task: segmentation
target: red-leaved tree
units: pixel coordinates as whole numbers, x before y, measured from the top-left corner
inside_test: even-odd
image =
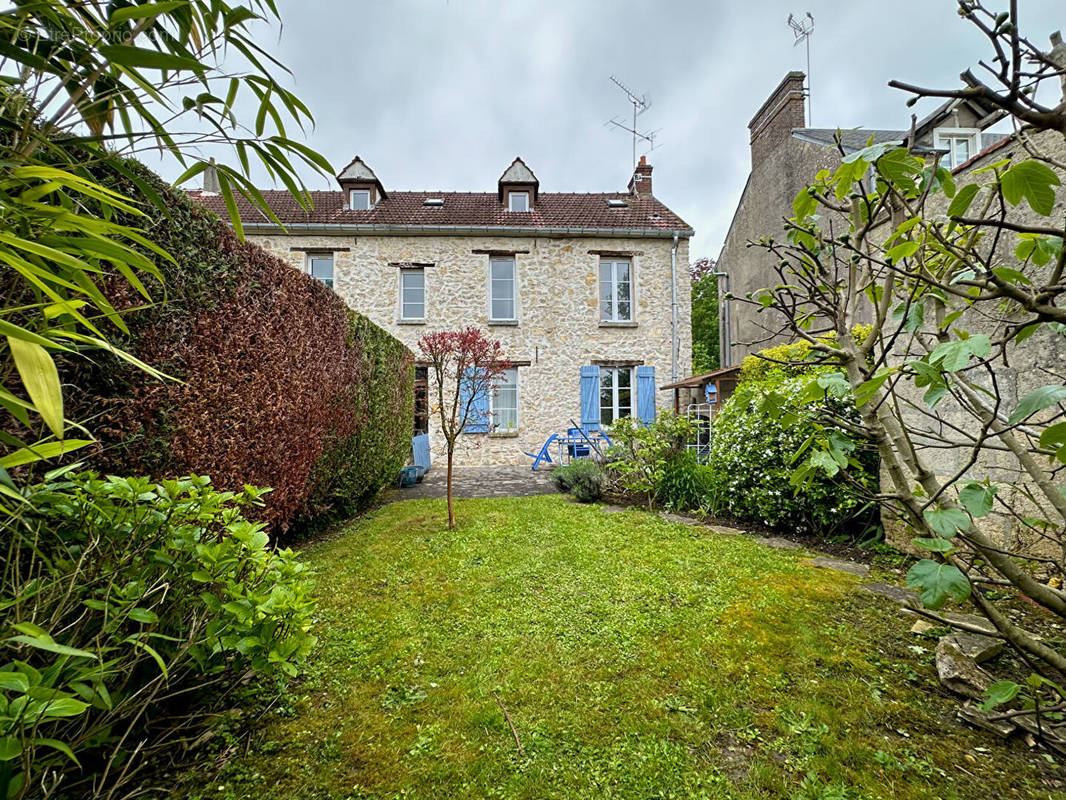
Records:
[[[447,455],[447,501],[449,529],[455,528],[452,487],[454,452],[460,435],[468,425],[492,427],[479,399],[488,396],[511,363],[505,361],[500,341],[488,339],[480,329],[471,326],[459,331],[444,331],[425,335],[417,343],[428,365],[430,377],[433,384],[441,434],[445,440]]]

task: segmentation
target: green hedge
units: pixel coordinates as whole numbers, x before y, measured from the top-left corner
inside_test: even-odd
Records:
[[[277,532],[297,531],[362,510],[405,463],[409,450],[413,407],[413,353],[392,336],[352,310],[331,289],[256,246],[241,242],[218,218],[136,162],[123,165],[168,200],[169,214],[150,225],[149,236],[176,258],[177,266],[157,259],[166,283],[147,287],[157,304],[148,308],[124,280],[113,282],[109,296],[117,308],[133,309],[126,318],[132,334],[115,342],[139,358],[179,380],[162,383],[123,362],[97,355],[94,362],[66,361],[62,369],[69,388],[68,417],[85,420],[101,444],[89,462],[93,468],[123,474],[145,474],[157,478],[206,473],[221,489],[239,489],[247,484],[273,488],[261,517]],[[107,182],[132,197],[139,191],[128,179],[111,172]]]

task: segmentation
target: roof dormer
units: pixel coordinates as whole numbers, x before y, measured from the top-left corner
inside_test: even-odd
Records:
[[[360,157],[356,156],[337,176],[338,182],[344,194],[344,209],[349,210],[370,210],[376,207],[380,201],[387,198],[387,194],[377,176]]]
[[[539,181],[529,167],[517,156],[512,163],[501,176],[498,182],[498,197],[506,210],[514,212],[527,212],[532,210],[536,202],[539,188]]]

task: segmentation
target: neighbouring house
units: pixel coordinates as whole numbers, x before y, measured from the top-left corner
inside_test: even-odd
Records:
[[[625,191],[600,193],[546,192],[521,158],[516,158],[489,192],[396,191],[388,188],[358,156],[337,175],[337,190],[312,192],[314,208],[308,213],[285,191],[262,192],[284,229],[245,202],[237,201],[247,238],[329,285],[353,307],[418,352],[417,340],[427,332],[478,326],[500,341],[512,366],[491,396],[479,399],[488,423],[471,425],[457,459],[460,464],[530,463],[523,453],[538,451],[547,438],[576,424],[591,430],[632,414],[648,421],[669,398],[657,402],[658,384],[679,379],[679,366],[691,361],[688,249],[692,228],[652,195],[652,168],[642,156]],[[435,449],[440,445],[425,365],[417,365],[414,432],[428,432]],[[192,196],[224,217],[224,202],[208,175],[204,189]]]
[[[806,122],[804,72],[789,72],[749,121],[751,170],[717,261],[716,271],[726,274],[719,280],[721,317],[720,338],[723,367],[740,364],[745,356],[790,338],[781,334],[782,320],[772,311],[761,311],[755,306],[725,295],[741,298],[779,282],[774,269],[775,259],[766,250],[748,245],[765,237],[784,239],[784,219],[792,215],[792,203],[797,194],[814,180],[820,169],[836,170],[842,156],[835,142],[839,133],[844,153],[854,152],[872,143],[902,141],[910,136],[910,129],[864,129],[808,128]],[[915,152],[941,151],[943,164],[952,170],[1005,139],[1004,135],[985,130],[1001,118],[1003,114],[973,99],[948,101],[914,126]]]

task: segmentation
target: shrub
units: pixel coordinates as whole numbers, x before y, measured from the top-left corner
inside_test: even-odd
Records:
[[[404,464],[409,453],[413,400],[413,354],[395,338],[352,310],[329,288],[254,245],[241,242],[220,220],[180,192],[170,189],[141,165],[127,161],[124,166],[168,199],[169,216],[156,220],[151,239],[173,255],[178,263],[159,262],[165,284],[148,286],[152,296],[166,301],[126,315],[131,334],[115,344],[180,381],[161,383],[124,362],[98,355],[96,364],[67,359],[63,365],[64,382],[75,387],[68,404],[71,418],[94,417],[93,428],[102,445],[91,464],[102,471],[167,478],[190,473],[209,474],[219,488],[239,490],[246,483],[274,488],[260,518],[280,532],[351,515],[364,507]],[[129,309],[144,302],[127,284],[114,280],[107,289],[116,308]],[[137,197],[137,186],[109,172],[111,187]]]
[[[765,362],[751,370],[746,359],[742,373],[744,379],[713,421],[709,463],[722,479],[722,511],[738,518],[788,530],[834,535],[845,529],[859,535],[874,522],[870,498],[877,490],[877,458],[870,450],[851,454],[854,468],[831,478],[823,471],[810,471],[803,483],[792,480],[797,466],[795,454],[803,452],[814,434],[833,429],[827,420],[831,414],[858,424],[859,420],[852,398],[839,399],[828,394],[813,404],[803,405],[797,400],[830,368],[775,365]],[[764,399],[772,395],[780,405],[774,414],[763,410]]]
[[[694,511],[707,515],[714,515],[720,512],[722,505],[722,486],[723,482],[717,472],[709,465],[700,463],[694,450],[686,449],[667,460],[655,488],[655,499],[658,504],[668,509]]]
[[[551,479],[556,488],[563,492],[571,493],[579,502],[587,503],[596,501],[601,498],[606,482],[606,474],[601,466],[590,459],[577,459],[566,465],[555,468],[551,474]]]
[[[692,424],[688,418],[664,411],[648,426],[630,417],[624,417],[616,421],[609,432],[614,445],[607,452],[607,463],[612,478],[622,492],[640,497],[652,508],[667,465],[684,452],[693,432]]]
[[[0,526],[8,558],[0,577],[0,607],[5,608],[5,628],[16,634],[0,641],[0,797],[38,797],[43,783],[61,782],[63,796],[102,796],[122,783],[203,715],[189,715],[191,701],[209,687],[231,687],[249,672],[284,680],[309,650],[310,583],[291,550],[271,550],[263,524],[248,521],[241,512],[260,503],[262,491],[246,486],[240,493],[215,491],[205,477],[160,482],[83,473],[27,488],[19,516],[6,518]]]

